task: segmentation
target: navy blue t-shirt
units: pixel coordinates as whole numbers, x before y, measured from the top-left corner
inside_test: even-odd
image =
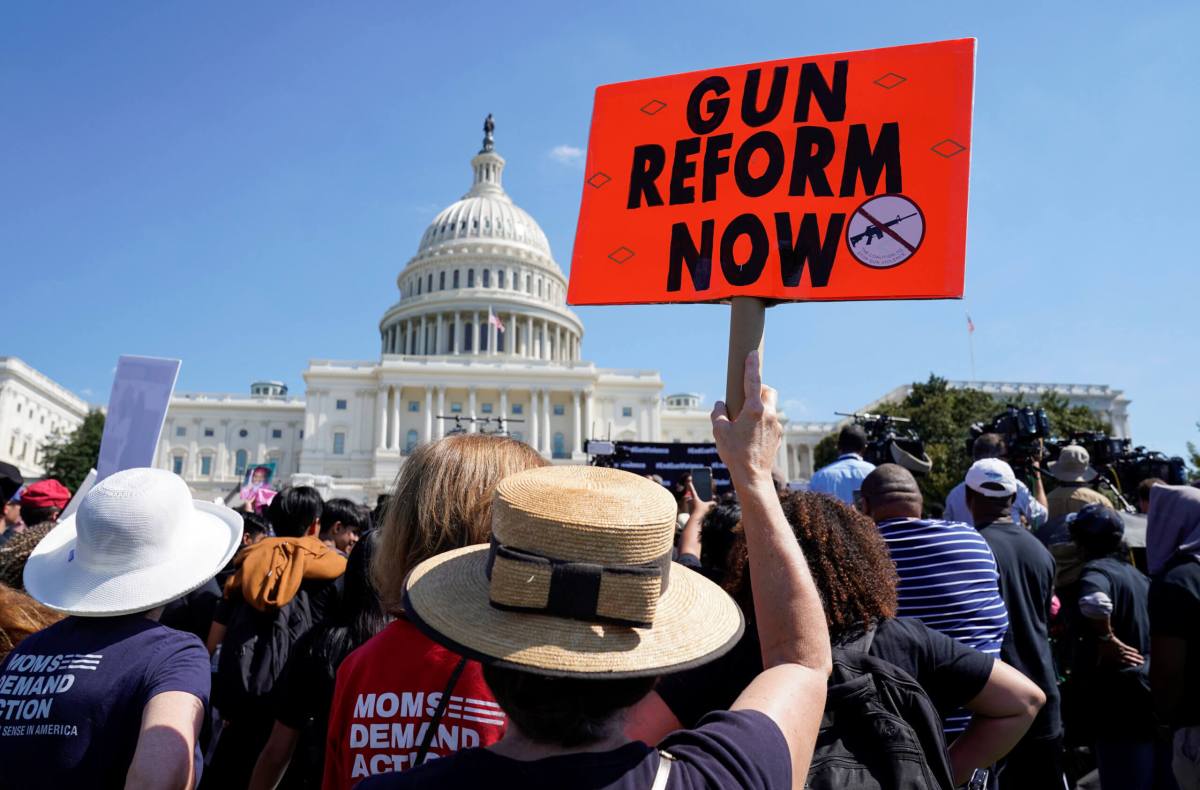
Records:
[[[653,786],[661,757],[655,749],[637,741],[607,752],[570,754],[531,761],[514,760],[483,748],[468,749],[404,772],[383,774],[368,778],[358,785],[356,790],[386,790],[390,788],[428,787],[435,788],[466,787],[521,788],[525,790],[558,790],[562,788],[586,788],[590,790],[644,790]],[[722,711],[707,715],[695,729],[672,732],[658,747],[675,758],[666,787],[672,790],[696,787],[725,788],[788,788],[792,786],[790,752],[779,728],[769,717],[757,711]]]
[[[196,636],[176,631],[139,615],[107,618],[67,618],[25,639],[12,651],[0,672],[0,788],[91,787],[123,787],[137,744],[143,710],[150,699],[163,692],[180,691],[192,694],[207,705],[210,683],[208,653]]]
[[[977,527],[992,550],[999,575],[999,589],[1008,611],[1009,629],[1002,644],[1001,658],[1037,684],[1048,698],[1027,734],[1026,739],[1052,739],[1061,735],[1060,698],[1048,634],[1049,612],[1054,591],[1056,568],[1054,557],[1032,533],[1007,518]]]

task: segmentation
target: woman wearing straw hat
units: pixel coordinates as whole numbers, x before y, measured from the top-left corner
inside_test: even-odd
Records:
[[[24,587],[35,600],[70,616],[19,643],[0,672],[0,785],[6,788],[91,786],[190,787],[199,768],[194,763],[195,743],[209,691],[209,658],[199,638],[158,624],[163,605],[203,584],[224,566],[241,544],[241,516],[222,506],[193,500],[181,478],[161,469],[129,469],[114,474],[95,485],[84,498],[77,512],[58,524],[35,548],[24,569]]]
[[[588,787],[592,788],[787,787],[806,775],[820,721],[831,662],[828,634],[821,604],[801,551],[782,513],[770,474],[781,436],[773,391],[761,384],[757,353],[747,357],[744,410],[731,422],[721,402],[713,410],[714,435],[742,503],[765,668],[727,711],[711,714],[695,729],[671,734],[657,751],[622,735],[624,712],[650,691],[657,675],[697,665],[727,652],[743,632],[740,610],[713,582],[670,561],[677,507],[669,492],[652,482],[616,469],[564,466],[530,470],[506,478],[495,491],[491,545],[447,551],[416,566],[405,581],[405,611],[431,637],[452,650],[484,661],[484,676],[510,723],[504,739],[486,749],[470,749],[406,772],[373,777],[358,786],[364,790],[392,787]]]
[[[372,559],[372,577],[384,606],[397,618],[345,659],[338,668],[326,742],[323,787],[327,790],[347,790],[368,775],[407,769],[429,757],[443,757],[458,749],[491,744],[503,735],[506,722],[482,678],[479,664],[430,640],[408,618],[404,603],[403,580],[413,567],[437,553],[486,542],[490,531],[492,494],[497,484],[508,475],[547,464],[529,445],[509,438],[475,433],[455,435],[418,447],[403,465],[392,498],[379,527],[379,546]]]

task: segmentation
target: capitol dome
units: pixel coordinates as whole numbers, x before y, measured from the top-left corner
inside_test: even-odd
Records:
[[[417,356],[465,354],[518,357],[556,363],[579,361],[583,324],[566,305],[567,280],[553,258],[548,239],[534,218],[512,202],[501,182],[505,161],[494,149],[491,115],[487,117],[483,147],[472,159],[473,183],[465,195],[436,216],[421,237],[416,253],[396,279],[401,298],[385,314],[380,323],[382,354]]]

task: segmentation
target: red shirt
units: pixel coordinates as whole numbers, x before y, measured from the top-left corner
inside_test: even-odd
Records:
[[[399,618],[348,656],[338,669],[327,734],[323,783],[323,790],[348,790],[366,776],[411,768],[446,686],[461,657],[433,642],[407,621]],[[452,692],[445,714],[432,741],[427,759],[445,756],[462,749],[493,744],[504,734],[506,718],[484,682],[479,663],[468,661]]]

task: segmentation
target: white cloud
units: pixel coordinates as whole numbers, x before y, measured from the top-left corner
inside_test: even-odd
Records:
[[[804,416],[808,414],[808,406],[802,400],[796,399],[785,399],[781,405],[783,412],[792,418]]]
[[[582,168],[584,164],[584,158],[585,152],[580,148],[565,144],[561,144],[556,146],[549,151],[549,157],[560,164],[568,166]]]

